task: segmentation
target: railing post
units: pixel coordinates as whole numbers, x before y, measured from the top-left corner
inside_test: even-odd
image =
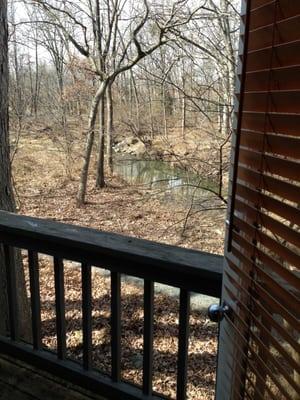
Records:
[[[18,309],[17,293],[16,284],[16,275],[14,259],[13,249],[6,245],[3,245],[5,266],[6,266],[7,288],[8,304],[9,310],[9,314],[10,336],[12,340],[19,341],[19,332]]]
[[[41,315],[40,294],[39,275],[39,271],[38,254],[32,251],[28,251],[29,272],[30,276],[30,284],[31,300],[32,324],[33,346],[35,350],[40,350],[42,345],[41,332]]]
[[[91,287],[91,266],[87,264],[83,263],[82,266],[82,301],[83,323],[83,365],[84,369],[89,370],[91,367],[92,339],[92,320],[91,315],[92,311],[91,296],[92,298]]]
[[[121,277],[120,273],[116,272],[111,272],[111,347],[112,367],[111,374],[113,382],[119,382],[121,378]]]
[[[177,400],[186,400],[187,382],[187,375],[188,355],[189,333],[190,302],[190,292],[189,292],[181,288],[180,293],[180,299],[179,322],[179,332],[178,355],[178,360],[177,383]]]
[[[57,348],[58,358],[62,360],[66,359],[66,335],[65,312],[65,302],[64,279],[64,265],[62,260],[55,257],[54,260],[55,292],[56,314],[56,321],[57,343]]]
[[[143,393],[150,396],[152,393],[153,369],[153,322],[154,300],[154,282],[145,280],[144,283],[144,335],[143,358]]]

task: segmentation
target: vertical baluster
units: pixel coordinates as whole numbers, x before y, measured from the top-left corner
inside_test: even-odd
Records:
[[[113,381],[119,382],[121,377],[121,277],[120,273],[116,272],[111,272],[111,347],[112,365],[112,369],[111,373]]]
[[[39,269],[38,254],[32,251],[28,251],[29,268],[30,282],[31,302],[32,318],[32,324],[33,346],[35,350],[40,350],[42,345],[41,334],[41,315],[40,294],[39,273]]]
[[[144,333],[143,356],[143,394],[151,396],[152,392],[153,368],[153,326],[154,292],[154,282],[146,280],[144,282]]]
[[[83,323],[83,365],[84,369],[89,370],[91,367],[92,342],[92,317],[91,319],[92,308],[91,297],[92,299],[91,280],[91,266],[86,264],[82,264],[82,301]]]
[[[188,354],[189,332],[190,301],[190,292],[185,290],[181,289],[180,294],[180,300],[179,323],[179,333],[178,356],[178,361],[177,384],[177,400],[186,400],[187,380],[187,374]]]
[[[57,350],[58,358],[62,360],[66,359],[66,334],[65,311],[65,302],[64,279],[64,265],[62,259],[54,258],[54,265],[55,287],[56,314],[56,321],[57,343]]]
[[[6,267],[7,287],[8,305],[9,311],[10,331],[10,335],[11,339],[16,341],[19,340],[19,335],[18,312],[17,294],[16,283],[15,258],[13,252],[15,251],[7,245],[3,245],[5,265]]]

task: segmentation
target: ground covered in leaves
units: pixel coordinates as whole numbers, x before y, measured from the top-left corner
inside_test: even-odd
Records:
[[[95,178],[92,172],[88,187],[87,202],[81,209],[76,207],[75,197],[78,184],[78,174],[81,161],[75,153],[72,177],[66,175],[64,167],[64,156],[49,137],[36,135],[29,135],[21,138],[13,165],[15,186],[19,211],[24,214],[60,221],[196,249],[221,254],[223,250],[224,220],[224,211],[193,212],[182,206],[168,203],[159,194],[144,186],[132,187],[117,176],[109,176],[105,189],[97,190],[94,186]],[[176,374],[178,323],[178,297],[156,292],[155,304],[154,379],[154,390],[167,396],[174,398],[176,393]],[[190,320],[190,328],[188,398],[193,400],[212,399],[214,395],[217,337],[217,328],[209,323],[204,312],[192,309]],[[138,385],[142,382],[143,333],[143,287],[124,280],[122,287],[122,378]],[[93,272],[93,365],[104,373],[110,374],[110,275],[104,272]],[[66,310],[68,356],[78,361],[82,359],[81,279],[79,267],[66,262],[65,271]],[[56,347],[54,281],[52,260],[42,256],[40,263],[40,269],[43,333],[43,342],[46,347],[55,351]],[[96,160],[92,159],[92,170]]]

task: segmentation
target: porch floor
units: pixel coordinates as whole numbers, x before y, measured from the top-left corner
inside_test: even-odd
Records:
[[[51,375],[20,361],[17,361],[10,357],[0,355],[0,400],[69,400],[107,400],[103,397],[101,397],[70,384],[62,379],[58,379]]]

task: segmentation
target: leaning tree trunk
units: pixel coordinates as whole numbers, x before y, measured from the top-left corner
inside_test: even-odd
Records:
[[[0,209],[6,211],[15,212],[15,205],[11,179],[10,147],[9,144],[8,107],[8,83],[9,79],[8,66],[8,44],[7,9],[7,0],[0,0],[0,90],[1,94],[0,99]],[[17,312],[17,317],[19,328],[19,334],[24,339],[29,339],[29,311],[25,284],[24,271],[20,251],[14,251],[11,255],[11,268],[15,269],[17,300],[18,305]],[[0,244],[0,334],[4,335],[9,333],[9,326],[8,303],[7,292],[6,269],[3,246]]]
[[[97,188],[101,188],[105,187],[104,161],[104,155],[105,135],[104,137],[105,130],[104,126],[105,122],[105,104],[104,97],[100,100],[99,105],[99,135],[98,154],[97,167],[96,186]]]
[[[83,166],[81,172],[79,187],[77,195],[77,205],[80,206],[85,203],[85,199],[87,187],[88,175],[89,168],[92,151],[94,140],[96,119],[98,111],[99,102],[104,97],[107,85],[107,82],[103,81],[100,85],[94,97],[91,105],[88,126],[88,131],[86,144],[84,158]]]
[[[135,78],[132,70],[130,70],[131,77],[130,78],[132,82],[134,96],[136,112],[136,122],[137,130],[140,131],[141,129],[141,125],[140,108],[140,104],[138,90]]]

